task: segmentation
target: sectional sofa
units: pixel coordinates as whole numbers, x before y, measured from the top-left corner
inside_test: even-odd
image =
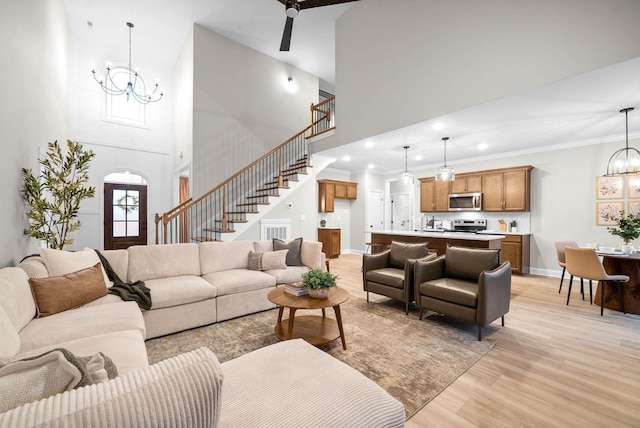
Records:
[[[404,426],[404,411],[402,405],[373,382],[348,366],[301,340],[281,342],[221,364],[210,350],[203,348],[149,366],[144,340],[272,308],[266,296],[276,285],[300,280],[300,275],[310,269],[322,269],[325,264],[320,242],[303,241],[298,250],[299,266],[285,258],[295,250],[274,251],[272,241],[233,241],[159,246],[135,246],[128,249],[101,252],[114,272],[125,282],[143,281],[151,293],[151,310],[140,310],[137,304],[99,290],[103,295],[81,305],[38,318],[47,290],[63,290],[66,283],[103,284],[105,289],[111,285],[93,250],[75,252],[51,252],[24,260],[19,266],[0,269],[0,426],[185,426]],[[62,371],[71,378],[57,395],[12,405],[16,394],[34,394],[39,388],[20,388],[24,381],[19,376],[32,374],[29,367],[44,359],[47,373],[37,372],[38,381],[25,384],[50,386],[47,376],[58,376]],[[87,358],[71,367],[56,349]],[[302,396],[321,397],[321,407],[299,400]],[[72,301],[88,287],[67,297]],[[55,296],[58,305],[68,302]],[[86,379],[99,379],[88,385]]]

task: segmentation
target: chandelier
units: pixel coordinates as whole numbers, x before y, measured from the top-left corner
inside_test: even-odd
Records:
[[[437,171],[435,178],[436,181],[444,181],[442,182],[451,181],[455,181],[455,172],[454,168],[446,164],[446,144],[449,137],[443,137],[442,139],[444,143],[444,163]]]
[[[632,107],[621,109],[619,113],[625,113],[626,131],[626,143],[625,148],[617,150],[611,157],[607,165],[607,171],[605,176],[615,176],[620,175],[635,174],[640,172],[640,152],[636,149],[628,146],[628,112],[635,109]]]
[[[410,147],[411,146],[404,146],[403,148],[405,151],[405,170],[399,174],[399,178],[402,179],[403,183],[406,185],[410,183],[413,183],[414,179],[414,174],[408,171],[407,168],[407,160],[408,152],[407,152]]]
[[[160,88],[159,95],[155,95],[159,88],[159,83],[156,81],[154,89],[152,93],[148,95],[145,90],[144,82],[137,70],[132,68],[131,57],[131,31],[134,25],[128,21],[126,24],[129,28],[129,53],[127,66],[115,66],[107,65],[106,70],[106,75],[104,79],[96,74],[95,67],[92,71],[93,77],[107,95],[113,96],[126,95],[127,102],[131,98],[142,104],[146,104],[159,101],[165,95]]]

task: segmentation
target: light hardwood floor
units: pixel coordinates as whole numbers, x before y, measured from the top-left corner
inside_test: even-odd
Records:
[[[528,275],[513,277],[511,308],[505,319],[505,328],[497,321],[483,330],[483,335],[497,340],[496,347],[448,387],[407,422],[408,427],[640,427],[640,316],[620,313],[606,309],[602,318],[598,306],[582,300],[575,282],[570,304],[566,306],[568,277],[558,295],[559,279]],[[338,284],[355,296],[367,298],[362,286],[361,270],[362,256],[346,254],[330,261],[331,272],[339,275]],[[383,301],[386,297],[370,294],[371,301]],[[468,333],[474,338],[476,329],[470,328]]]

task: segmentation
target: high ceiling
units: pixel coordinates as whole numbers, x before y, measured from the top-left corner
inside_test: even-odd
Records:
[[[352,171],[363,171],[371,164],[377,173],[394,173],[404,169],[404,145],[410,146],[408,168],[414,170],[435,167],[442,163],[443,154],[442,137],[450,137],[447,147],[447,161],[452,164],[515,153],[524,153],[558,147],[624,139],[624,117],[618,110],[627,107],[637,107],[629,116],[629,130],[631,139],[640,136],[640,57],[629,61],[489,103],[464,110],[322,153],[337,158],[334,167]],[[335,83],[334,29],[336,20],[351,7],[358,7],[359,3],[353,3],[303,10],[295,20],[290,52],[278,52],[286,18],[283,5],[276,0],[92,0],[64,0],[71,40],[86,39],[105,50],[105,58],[109,58],[109,49],[121,51],[127,40],[126,21],[134,22],[134,54],[137,64],[162,59],[169,68],[174,64],[195,23],[252,48],[311,73],[330,83]],[[433,130],[432,125],[439,122],[445,126],[440,130]],[[87,21],[93,22],[93,30],[87,29]],[[483,142],[486,149],[478,149]],[[372,149],[363,147],[368,142]]]

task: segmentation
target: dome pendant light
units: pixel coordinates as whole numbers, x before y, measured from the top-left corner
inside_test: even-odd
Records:
[[[444,143],[444,163],[437,171],[435,178],[436,181],[441,181],[445,182],[450,181],[455,181],[455,171],[453,167],[447,165],[446,160],[446,144],[449,137],[443,137],[442,139]]]
[[[633,106],[620,110],[620,113],[625,113],[626,131],[626,141],[625,148],[620,149],[613,154],[609,160],[605,176],[615,176],[640,173],[640,152],[636,149],[628,146],[628,112],[634,110]]]
[[[409,172],[407,169],[407,162],[408,150],[411,146],[404,146],[403,148],[405,151],[405,170],[399,174],[400,179],[404,182],[402,183],[406,185],[411,184],[414,182],[414,177],[413,173]]]

